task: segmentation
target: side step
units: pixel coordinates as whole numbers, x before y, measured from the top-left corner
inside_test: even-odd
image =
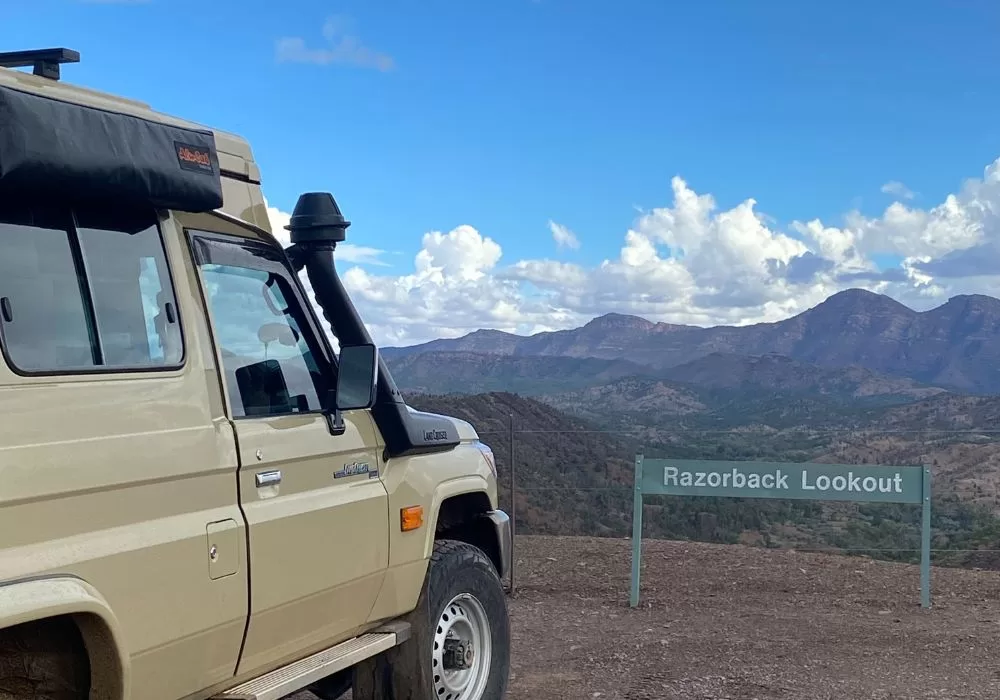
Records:
[[[410,635],[410,625],[399,621],[347,641],[275,670],[215,696],[211,700],[277,700],[302,689],[328,676],[390,649],[406,641]]]

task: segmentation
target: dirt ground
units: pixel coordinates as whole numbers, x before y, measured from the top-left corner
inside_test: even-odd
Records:
[[[525,537],[517,541],[517,591],[511,600],[513,659],[509,700],[549,699],[806,700],[1000,698],[1000,573],[933,569],[931,611],[920,609],[918,567],[847,557],[743,547],[656,541],[644,542],[641,608],[628,609],[630,542],[606,539]]]
[[[655,541],[644,542],[641,608],[633,611],[627,607],[630,549],[628,541],[572,538],[521,538],[518,543],[518,588],[513,602],[514,662],[510,699],[545,698],[663,699],[693,700],[1000,698],[1000,573],[934,569],[932,575],[932,610],[919,608],[919,568],[852,557],[809,554],[744,547]]]

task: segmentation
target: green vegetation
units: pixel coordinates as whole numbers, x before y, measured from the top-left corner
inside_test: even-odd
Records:
[[[509,510],[510,416],[514,418],[518,532],[529,534],[628,536],[631,528],[633,463],[637,452],[652,457],[693,459],[904,464],[922,463],[931,448],[942,455],[962,444],[962,436],[880,433],[878,427],[888,421],[899,431],[899,416],[867,407],[856,410],[848,426],[837,430],[778,426],[757,416],[740,427],[680,426],[680,418],[657,425],[642,425],[638,416],[613,415],[600,426],[591,420],[576,418],[540,402],[503,392],[477,395],[414,396],[409,399],[416,408],[458,416],[473,423],[496,454],[501,474],[501,505]],[[646,500],[643,534],[648,537],[751,544],[762,546],[845,551],[881,558],[914,562],[919,559],[920,509],[914,506],[741,499],[656,497]],[[933,544],[936,564],[1000,569],[1000,519],[989,503],[957,494],[947,479],[936,480],[933,507]],[[916,411],[907,406],[908,416],[920,422],[926,412],[940,425],[938,410]],[[935,468],[947,466],[934,456]],[[992,436],[986,448],[998,446]]]

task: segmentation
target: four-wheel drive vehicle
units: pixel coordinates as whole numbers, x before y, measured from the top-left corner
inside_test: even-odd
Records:
[[[60,49],[0,55],[0,217],[0,700],[275,699],[306,688],[323,698],[335,698],[352,685],[355,698],[495,700],[504,696],[509,669],[509,628],[502,579],[510,564],[509,518],[498,509],[494,454],[465,421],[411,410],[403,401],[334,269],[335,249],[349,227],[330,194],[306,193],[298,200],[289,227],[291,245],[283,249],[270,230],[257,167],[245,140],[154,112],[143,104],[58,82],[60,64],[79,60],[76,52]],[[314,295],[326,322],[313,312],[307,293]]]

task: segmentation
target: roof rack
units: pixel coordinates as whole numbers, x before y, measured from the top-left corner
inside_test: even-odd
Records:
[[[8,52],[0,52],[0,67],[9,68],[15,68],[32,66],[34,75],[58,81],[60,77],[60,64],[80,62],[80,52],[66,48],[43,49]]]

